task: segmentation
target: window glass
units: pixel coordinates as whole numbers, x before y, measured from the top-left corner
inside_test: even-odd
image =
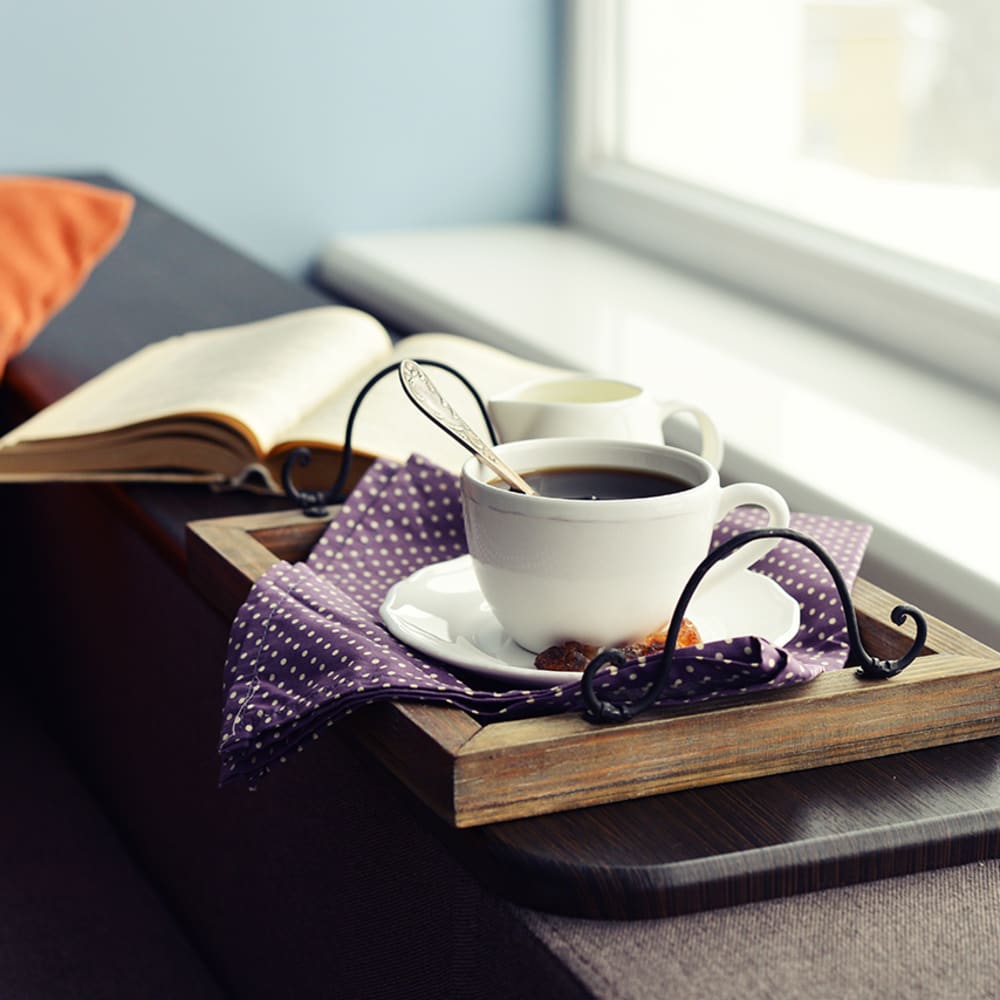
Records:
[[[1000,282],[1000,1],[984,0],[622,0],[619,30],[617,157],[629,165],[676,178],[908,255],[995,283]]]

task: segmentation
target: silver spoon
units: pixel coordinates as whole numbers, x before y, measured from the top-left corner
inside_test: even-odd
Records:
[[[529,495],[537,495],[536,491],[515,471],[509,467],[454,409],[445,399],[420,365],[411,359],[405,359],[400,363],[399,374],[404,390],[417,407],[495,472],[514,490]]]

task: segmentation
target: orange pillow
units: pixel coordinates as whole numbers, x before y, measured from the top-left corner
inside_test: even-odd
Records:
[[[72,299],[97,264],[113,248],[129,224],[134,203],[132,195],[62,178],[0,176],[0,376],[8,360],[27,347],[49,319]]]

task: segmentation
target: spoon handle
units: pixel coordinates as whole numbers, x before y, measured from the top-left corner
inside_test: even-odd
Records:
[[[423,412],[476,456],[512,487],[525,494],[533,495],[537,492],[515,471],[509,467],[454,409],[445,399],[422,367],[411,359],[404,359],[400,365],[400,380],[408,396]]]

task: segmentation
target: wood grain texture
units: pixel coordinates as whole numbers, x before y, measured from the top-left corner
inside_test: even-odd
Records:
[[[438,816],[450,819],[457,814],[454,764],[464,745],[480,731],[481,727],[472,717],[458,709],[440,706],[386,702],[370,706],[346,719],[352,735],[427,806]]]
[[[187,565],[189,578],[199,592],[225,617],[233,619],[256,580],[280,560],[295,562],[305,558],[333,516],[333,511],[323,518],[308,517],[297,510],[283,510],[269,513],[192,521],[186,525]]]
[[[455,763],[456,824],[471,825],[798,770],[1000,734],[1000,663],[940,655],[924,658],[891,682],[865,682],[848,670],[826,675],[798,688],[697,709],[664,710],[622,726],[596,728],[578,717],[540,718],[488,726],[463,746]]]
[[[929,616],[927,652],[895,679],[879,681],[863,680],[851,669],[827,673],[805,685],[695,706],[652,711],[625,725],[595,726],[574,713],[482,725],[458,709],[389,702],[352,720],[352,731],[403,783],[451,826],[468,827],[860,760],[1000,735],[1000,655],[938,620]],[[326,524],[293,511],[189,524],[191,579],[221,612],[233,617],[255,578],[278,559],[303,559]],[[909,647],[911,626],[896,627],[889,616],[899,600],[861,579],[854,591],[864,643],[871,655],[893,658]]]
[[[451,832],[453,848],[497,891],[527,906],[575,916],[621,919],[669,916],[879,879],[1000,856],[1000,737],[799,771]]]

